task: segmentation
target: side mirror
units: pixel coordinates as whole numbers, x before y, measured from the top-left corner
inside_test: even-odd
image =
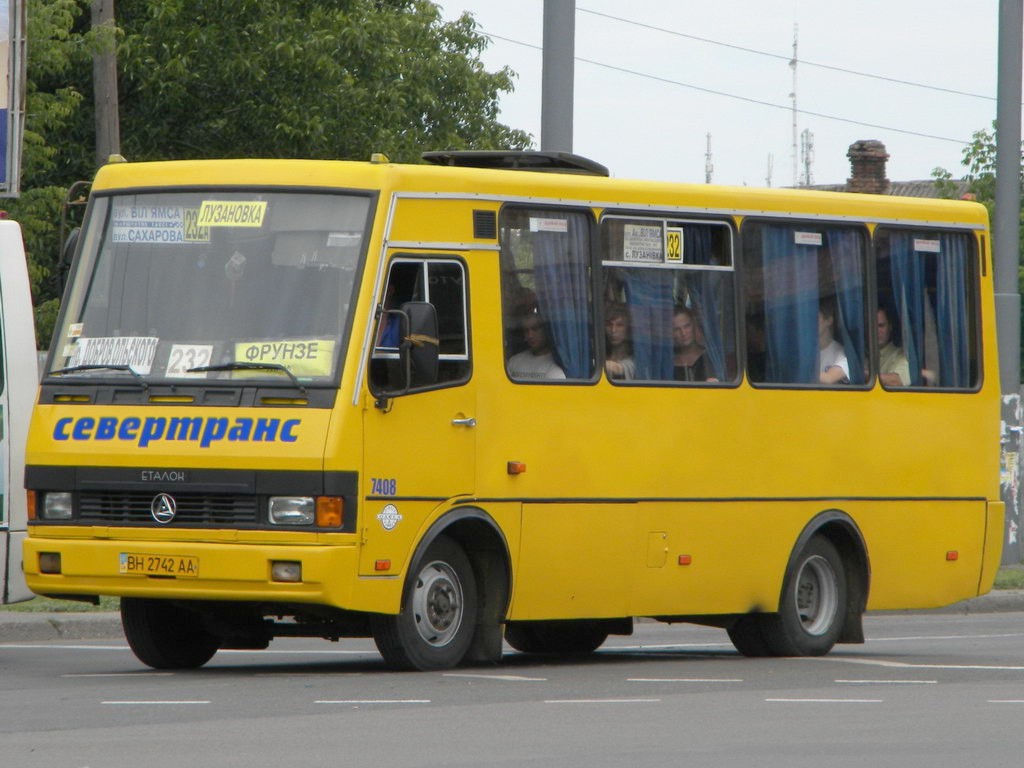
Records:
[[[66,280],[80,237],[81,231],[81,227],[75,227],[69,234],[63,245],[61,250],[60,261],[58,265],[59,295],[63,296]]]
[[[408,319],[408,332],[402,339],[400,347],[400,356],[407,367],[409,374],[406,380],[411,388],[430,385],[436,383],[438,375],[439,351],[438,324],[436,308],[433,304],[425,302],[406,302],[400,308]]]
[[[436,383],[438,377],[439,357],[438,320],[435,306],[427,302],[406,302],[397,310],[385,310],[385,314],[396,316],[399,320],[401,330],[397,361],[391,361],[395,364],[389,367],[389,378],[395,388],[381,393],[376,402],[377,408],[388,409],[388,398],[405,395],[412,389]]]

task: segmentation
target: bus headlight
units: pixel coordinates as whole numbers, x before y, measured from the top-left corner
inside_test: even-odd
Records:
[[[73,515],[72,493],[68,492],[45,492],[43,499],[43,503],[40,516],[41,520],[70,520]]]
[[[316,515],[316,506],[313,497],[298,497],[282,496],[269,498],[269,523],[276,525],[298,526],[313,525]]]

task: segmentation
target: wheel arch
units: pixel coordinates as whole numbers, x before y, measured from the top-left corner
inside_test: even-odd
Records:
[[[862,533],[853,518],[843,510],[832,508],[821,512],[808,522],[795,541],[787,565],[787,575],[793,571],[796,560],[810,539],[818,534],[824,537],[836,548],[842,560],[847,586],[847,597],[842,628],[837,643],[864,643],[862,616],[866,608],[870,584],[870,561],[866,543]],[[783,584],[783,591],[780,595],[780,603],[788,582],[788,577]]]
[[[478,615],[474,640],[467,657],[468,662],[495,662],[500,660],[503,623],[511,598],[512,569],[510,552],[506,538],[497,522],[484,510],[476,506],[467,505],[453,508],[435,521],[421,538],[413,554],[410,573],[414,572],[425,552],[438,537],[444,535],[459,545],[469,558],[477,584]],[[403,586],[403,604],[410,585],[408,579]]]

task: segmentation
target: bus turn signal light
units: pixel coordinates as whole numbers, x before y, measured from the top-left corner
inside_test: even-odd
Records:
[[[957,561],[959,556],[958,551],[953,550],[947,551],[946,556],[946,561],[951,562]]]
[[[509,461],[507,464],[507,473],[510,475],[518,475],[526,472],[526,465],[524,462],[516,461]]]
[[[318,527],[327,528],[341,528],[343,521],[344,502],[342,497],[334,497],[322,496],[316,498],[316,523]]]
[[[689,566],[692,562],[692,556],[688,554],[682,554],[678,556],[678,564],[682,566]]]

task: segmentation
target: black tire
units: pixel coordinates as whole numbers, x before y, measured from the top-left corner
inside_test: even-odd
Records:
[[[476,582],[469,560],[460,546],[446,536],[440,536],[431,543],[422,557],[412,568],[405,586],[401,611],[397,616],[377,616],[373,623],[374,640],[386,663],[396,669],[435,670],[452,668],[460,663],[470,647],[477,620],[477,597]]]
[[[793,561],[785,579],[778,613],[765,616],[762,631],[765,640],[775,656],[818,656],[827,654],[837,642],[842,630],[846,613],[847,585],[842,559],[833,544],[822,536],[813,536]]]
[[[219,639],[208,632],[199,614],[166,601],[135,598],[121,598],[120,605],[122,624],[126,638],[135,656],[144,664],[155,669],[194,669],[202,666],[213,657],[220,645]]]
[[[763,630],[766,616],[758,614],[744,615],[726,629],[729,637],[736,649],[743,655],[749,657],[763,657],[772,655],[772,650],[765,638]]]
[[[505,632],[505,640],[514,649],[524,653],[558,655],[585,655],[593,652],[605,642],[609,634],[601,621],[571,620],[561,621],[537,621],[515,622],[507,624]]]

